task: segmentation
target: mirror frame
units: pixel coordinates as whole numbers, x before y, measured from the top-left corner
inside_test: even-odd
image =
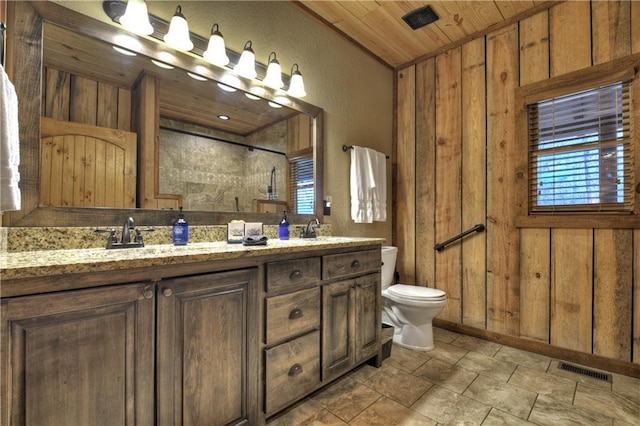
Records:
[[[7,36],[6,67],[14,85],[19,99],[19,116],[21,161],[20,168],[21,210],[6,212],[2,215],[2,226],[48,227],[89,226],[119,226],[126,217],[132,216],[140,226],[170,226],[178,213],[174,210],[127,209],[117,208],[45,207],[39,205],[40,131],[40,119],[42,112],[43,62],[42,58],[44,21],[108,43],[118,44],[117,37],[124,30],[51,2],[34,1],[30,2],[7,2],[9,23],[5,31]],[[324,113],[322,109],[289,96],[292,104],[288,107],[314,118],[314,165],[315,215],[290,215],[290,222],[302,225],[314,217],[323,220],[323,165]],[[224,225],[234,219],[277,225],[280,214],[243,212],[188,211],[189,224],[194,225]],[[189,70],[198,64],[207,66],[209,79],[219,81],[226,71],[208,64],[195,54],[176,52],[174,66]],[[159,42],[127,33],[139,41],[141,47],[138,53],[155,58],[161,49]],[[250,84],[242,80],[239,89],[248,92]],[[274,100],[274,92],[268,89],[264,99]]]

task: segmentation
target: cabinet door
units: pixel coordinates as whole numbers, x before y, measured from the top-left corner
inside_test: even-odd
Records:
[[[158,405],[158,425],[220,425],[248,423],[256,424],[257,413],[258,339],[257,314],[257,268],[173,279],[160,282],[158,300],[157,383]]]
[[[120,425],[127,424],[152,425],[154,421],[153,345],[155,296],[152,285],[137,284],[6,299],[1,301],[2,371],[2,421],[2,425]]]
[[[355,280],[346,280],[323,286],[322,291],[323,304],[322,345],[323,350],[322,355],[323,381],[339,376],[349,370],[355,362]]]
[[[359,363],[377,355],[380,348],[381,316],[381,302],[380,273],[363,276],[356,279],[356,362]]]

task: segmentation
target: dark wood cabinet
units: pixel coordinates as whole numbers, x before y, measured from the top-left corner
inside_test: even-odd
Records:
[[[158,416],[158,425],[210,425],[255,424],[257,412],[257,382],[258,344],[257,299],[257,268],[165,280],[158,284],[157,374]]]
[[[154,425],[154,368],[153,355],[155,296],[152,285],[133,284],[121,286],[3,299],[1,305],[2,331],[2,394],[11,396],[2,398],[2,425],[120,425],[125,424]]]
[[[6,299],[2,299],[2,392],[12,398],[3,398],[3,415],[2,424],[23,425],[186,425],[201,424],[212,425],[257,424],[258,369],[257,268],[161,280],[157,283],[122,285]]]

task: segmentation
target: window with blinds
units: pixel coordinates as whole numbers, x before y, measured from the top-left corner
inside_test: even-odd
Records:
[[[528,105],[529,127],[529,209],[530,213],[577,212],[633,212],[633,147],[631,133],[630,80],[543,101]]]
[[[314,180],[313,157],[305,157],[292,160],[290,164],[290,180],[289,185],[290,191],[289,198],[293,212],[299,214],[314,214]]]

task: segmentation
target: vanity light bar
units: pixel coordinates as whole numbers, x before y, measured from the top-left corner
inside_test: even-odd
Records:
[[[127,3],[119,0],[103,0],[103,10],[113,22],[120,23],[120,18],[125,14]],[[164,37],[169,31],[169,23],[153,15],[148,14],[149,20],[153,28],[153,33],[149,35],[157,40],[162,41]],[[303,85],[301,90],[299,89],[303,78],[297,68],[297,64],[294,64],[296,68],[296,78],[287,75],[290,85],[289,91],[286,93],[291,96],[299,98],[306,96]],[[204,38],[196,34],[189,32],[190,38],[193,43],[193,48],[189,50],[193,53],[203,58],[209,42],[209,38]],[[252,77],[260,80],[262,84],[268,84],[263,81],[267,74],[267,67],[259,62],[255,62],[256,76]],[[226,66],[232,69],[236,66],[234,64],[239,64],[241,55],[229,49],[225,49],[231,62]],[[295,82],[291,80],[300,80]],[[294,82],[293,87],[290,86]]]

